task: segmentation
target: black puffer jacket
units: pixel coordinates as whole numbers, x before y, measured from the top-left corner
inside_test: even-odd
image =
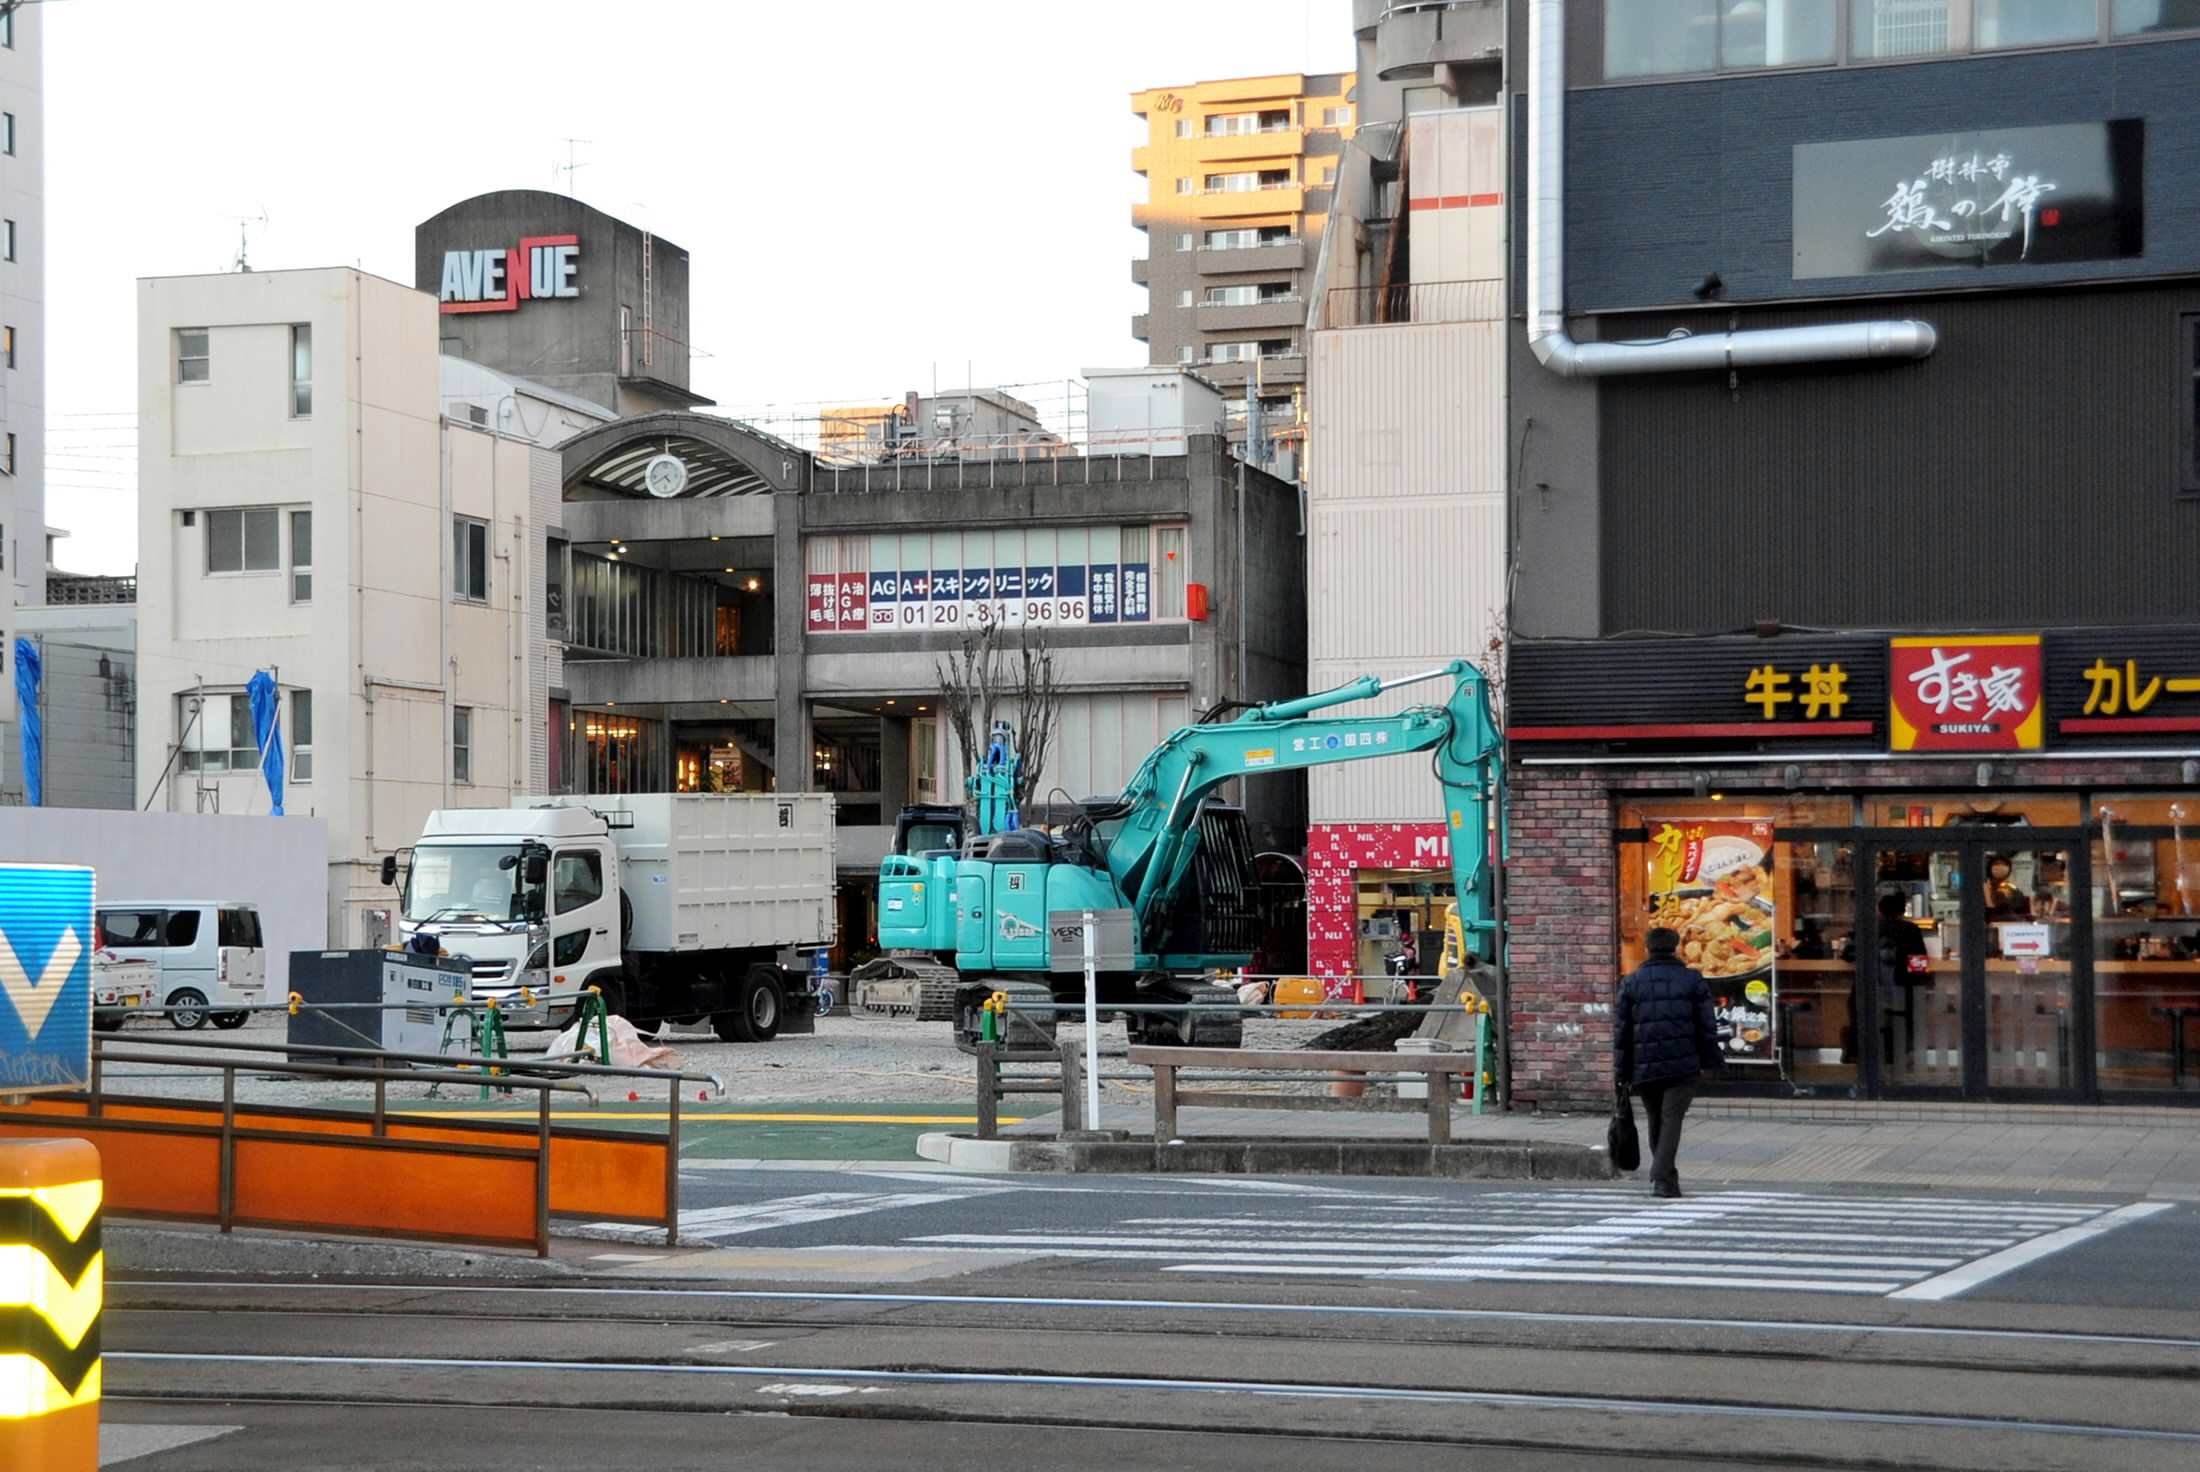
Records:
[[[1653,954],[1642,966],[1623,979],[1615,1011],[1614,1048],[1615,1080],[1627,1083],[1646,1083],[1689,1076],[1721,1065],[1722,1057],[1712,999],[1706,978],[1671,955]]]

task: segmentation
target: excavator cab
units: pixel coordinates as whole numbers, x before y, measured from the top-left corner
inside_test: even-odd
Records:
[[[904,807],[897,818],[892,853],[915,857],[938,853],[959,854],[964,846],[965,812],[960,806],[917,804]]]

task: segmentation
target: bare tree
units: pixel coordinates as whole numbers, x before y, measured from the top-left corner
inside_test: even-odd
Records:
[[[1021,762],[1013,796],[1020,811],[1043,789],[1041,781],[1059,723],[1061,692],[1054,660],[1043,633],[1020,628],[1011,633],[999,625],[989,625],[976,634],[964,634],[957,649],[935,664],[941,706],[966,772],[974,771],[983,757],[996,721],[1009,717]],[[975,831],[977,807],[966,786],[962,802],[966,822]]]

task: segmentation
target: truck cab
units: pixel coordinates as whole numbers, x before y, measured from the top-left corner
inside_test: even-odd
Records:
[[[406,944],[425,938],[449,954],[470,959],[472,998],[496,1001],[509,1028],[556,1026],[570,1015],[576,995],[604,974],[623,972],[617,857],[603,819],[581,808],[439,810],[431,814],[404,870],[399,931]]]

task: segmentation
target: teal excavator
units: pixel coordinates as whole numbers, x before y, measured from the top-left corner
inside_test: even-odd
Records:
[[[1236,1047],[1242,1024],[1234,993],[1207,978],[1250,964],[1261,932],[1259,886],[1244,811],[1210,799],[1229,780],[1343,762],[1428,752],[1443,795],[1460,932],[1467,952],[1482,962],[1494,957],[1496,929],[1488,860],[1501,801],[1501,758],[1483,676],[1464,660],[1434,670],[1387,680],[1371,676],[1304,698],[1242,707],[1231,717],[1183,727],[1159,743],[1117,798],[1086,800],[1074,820],[1050,832],[1020,827],[1013,803],[1017,756],[999,729],[969,780],[978,831],[964,834],[960,809],[911,808],[897,825],[895,848],[882,862],[879,902],[880,957],[854,973],[854,987],[904,987],[919,1018],[955,1016],[959,1032],[975,1034],[976,1016],[953,998],[976,987],[1007,993],[1011,1003],[1082,1003],[1083,911],[1129,913],[1129,953],[1115,953],[1097,980],[1101,1011],[1124,1016],[1132,1040]],[[1447,701],[1384,714],[1329,713],[1401,687],[1440,679],[1451,686]],[[1023,1014],[1041,1032],[1053,1031],[1044,1008]]]

